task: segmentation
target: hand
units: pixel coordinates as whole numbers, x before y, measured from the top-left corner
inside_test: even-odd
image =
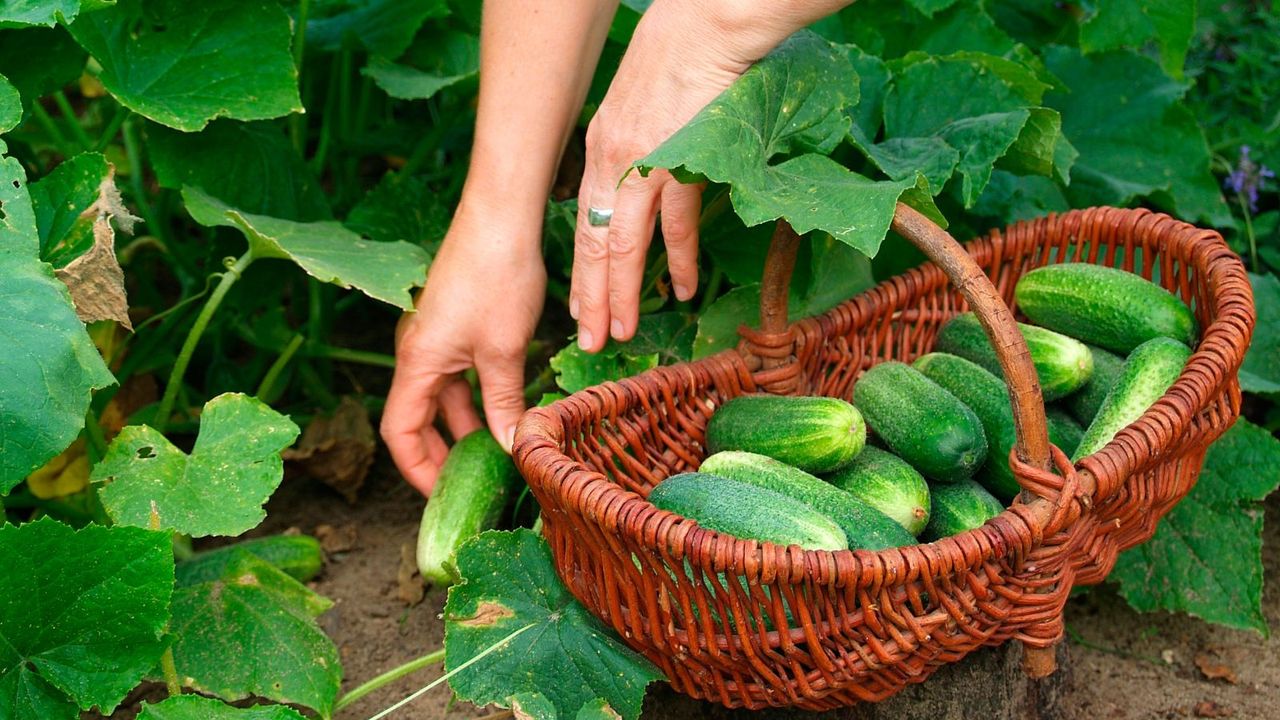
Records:
[[[629,340],[636,330],[645,259],[659,210],[674,294],[681,301],[691,299],[697,287],[698,231],[702,186],[677,183],[666,170],[655,170],[646,178],[628,170],[632,164],[664,142],[789,33],[788,17],[757,18],[760,3],[742,3],[731,17],[725,10],[734,3],[699,0],[657,0],[644,15],[605,98],[588,128],[585,170],[579,194],[579,209],[569,313],[579,322],[578,343],[585,351],[599,351],[608,339]],[[614,210],[608,227],[592,227],[588,220],[589,207]]]
[[[430,493],[449,449],[433,423],[439,410],[454,440],[482,426],[471,399],[471,386],[460,374],[471,366],[478,370],[486,419],[495,438],[509,451],[516,423],[524,409],[524,369],[526,350],[542,308],[547,277],[540,252],[540,224],[530,229],[503,227],[504,214],[466,206],[465,199],[432,266],[425,286],[416,303],[417,312],[406,314],[397,329],[396,368],[381,423],[381,434],[404,478],[425,495]]]

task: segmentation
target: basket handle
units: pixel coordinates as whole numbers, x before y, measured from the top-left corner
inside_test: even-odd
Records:
[[[1044,404],[1037,377],[1028,349],[1009,309],[990,280],[969,254],[951,235],[918,211],[902,203],[897,203],[891,227],[918,248],[947,275],[972,308],[993,345],[1009,388],[1016,433],[1015,449],[1019,458],[1032,467],[1052,471]],[[789,286],[799,244],[799,237],[786,221],[779,220],[768,251],[762,280],[760,313],[762,334],[782,334],[787,330]],[[784,364],[787,359],[765,356],[761,364],[766,370]]]

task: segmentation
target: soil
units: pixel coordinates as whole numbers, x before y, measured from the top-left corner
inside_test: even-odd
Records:
[[[1170,718],[1227,717],[1248,720],[1280,719],[1280,633],[1266,640],[1251,632],[1223,629],[1184,615],[1135,613],[1105,585],[1071,601],[1068,611],[1072,683],[1061,711],[1066,720],[1150,720]],[[398,581],[403,545],[414,543],[423,500],[397,477],[382,457],[356,505],[348,504],[340,495],[312,480],[287,480],[268,505],[268,520],[254,534],[278,533],[292,526],[310,534],[325,523],[341,531],[355,529],[354,546],[331,554],[324,572],[312,585],[336,603],[319,621],[340,648],[345,676],[344,691],[380,673],[441,647],[444,591],[431,589],[419,604],[406,606]],[[435,720],[440,718],[509,717],[508,712],[451,702],[449,690],[440,685],[391,717],[401,720]],[[1279,493],[1268,501],[1264,558],[1267,580],[1263,603],[1271,626],[1280,629],[1280,497]],[[375,692],[337,714],[337,720],[363,720],[427,684],[442,672],[436,665]]]

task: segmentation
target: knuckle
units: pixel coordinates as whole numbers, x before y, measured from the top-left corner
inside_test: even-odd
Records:
[[[601,233],[580,232],[576,244],[576,253],[581,260],[591,264],[596,264],[606,261],[610,255],[609,244],[606,237]]]
[[[670,247],[674,245],[684,245],[695,236],[697,229],[696,221],[692,221],[687,217],[681,215],[663,216],[662,227],[664,239],[670,249],[678,251],[683,247]]]
[[[624,222],[614,225],[611,229],[607,245],[611,255],[617,257],[629,257],[643,251],[644,247],[639,238],[639,233],[634,231]]]

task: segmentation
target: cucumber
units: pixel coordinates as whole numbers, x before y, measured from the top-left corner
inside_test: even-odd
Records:
[[[276,535],[244,540],[231,545],[197,553],[193,557],[178,564],[177,573],[180,583],[186,585],[215,580],[221,577],[229,564],[239,552],[246,551],[267,562],[301,582],[309,581],[318,575],[323,566],[324,554],[317,538],[305,535]]]
[[[996,497],[1008,501],[1018,494],[1020,487],[1009,464],[1010,452],[1016,443],[1015,425],[1007,386],[1000,378],[973,362],[958,356],[935,351],[916,359],[914,366],[930,379],[936,382],[966,404],[980,418],[989,446],[988,459],[974,478]],[[1059,412],[1047,413],[1049,440],[1068,454],[1074,450],[1079,440],[1080,428]]]
[[[889,452],[869,445],[847,466],[825,477],[828,482],[888,516],[914,537],[922,532],[928,521],[930,509],[929,488],[923,476],[904,460]]]
[[[1050,441],[1070,457],[1074,454],[1083,438],[1084,428],[1066,411],[1057,407],[1050,407],[1045,409],[1048,426],[1048,433]]]
[[[767,456],[809,472],[827,472],[847,464],[862,449],[866,439],[866,428],[861,414],[851,404],[839,399],[823,397],[798,397],[763,395],[748,395],[735,398],[724,404],[711,418],[706,434],[709,453],[731,450],[751,452]]]
[[[1047,402],[1066,396],[1077,390],[1087,382],[1093,370],[1093,358],[1087,347],[1079,341],[1044,328],[1018,323],[1018,327],[1026,343],[1040,383],[1042,394]],[[975,313],[967,312],[955,316],[943,326],[935,342],[935,349],[965,358],[978,364],[999,378],[1004,376],[994,349]]]
[[[1121,430],[1139,418],[1154,402],[1160,398],[1177,379],[1190,356],[1191,350],[1185,345],[1173,339],[1160,337],[1148,341],[1137,347],[1125,361],[1120,376],[1108,393],[1096,415],[1085,431],[1084,436],[1072,457],[1074,461],[1096,452],[1106,445]]]
[[[1022,312],[1036,324],[1126,355],[1142,343],[1157,337],[1167,337],[1188,345],[1193,343],[1197,335],[1196,321],[1188,306],[1170,292],[1136,274],[1108,267],[1084,263],[1068,263],[1039,268],[1024,275],[1015,286],[1015,299]]]
[[[952,482],[970,478],[986,459],[987,442],[979,419],[973,411],[949,392],[911,366],[895,361],[887,361],[869,368],[855,384],[853,392],[854,402],[871,428],[894,453],[908,462],[929,479],[944,482]]]
[[[467,435],[457,442],[449,452],[423,514],[417,544],[417,560],[421,576],[426,581],[439,586],[452,584],[457,578],[452,558],[462,543],[485,530],[492,529],[500,519],[508,499],[523,482],[512,460],[486,429],[479,429]]]
[[[1110,389],[1119,377],[1125,359],[1097,346],[1088,346],[1094,360],[1094,371],[1089,381],[1080,390],[1065,398],[1064,403],[1077,421],[1086,425],[1092,421]]]
[[[915,544],[915,539],[890,517],[859,499],[804,471],[763,455],[738,451],[723,451],[707,457],[702,463],[699,471],[774,491],[800,502],[834,521],[845,533],[850,549],[862,548],[872,550]]]
[[[650,491],[648,500],[657,507],[694,520],[705,528],[741,538],[749,538],[781,545],[794,545],[813,550],[842,550],[848,547],[847,536],[834,521],[801,502],[764,487],[700,472],[673,476],[661,482]]]
[[[931,518],[923,534],[926,540],[933,541],[980,527],[1005,509],[1002,503],[974,480],[935,487],[933,491]]]

